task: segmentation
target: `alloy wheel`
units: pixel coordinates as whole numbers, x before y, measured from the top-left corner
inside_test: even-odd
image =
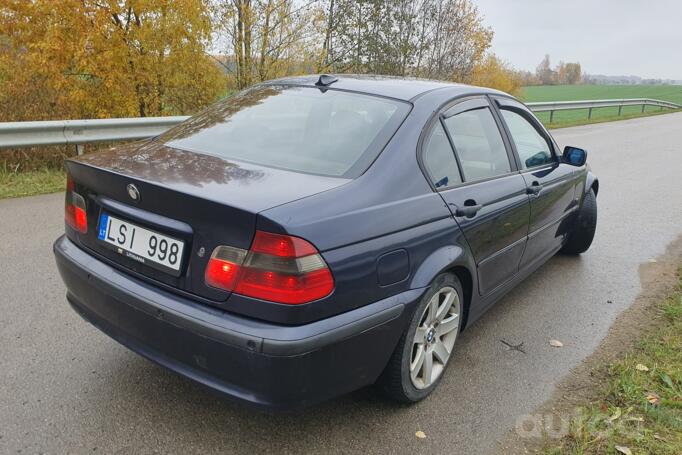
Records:
[[[461,312],[460,297],[454,288],[448,286],[442,288],[432,296],[421,317],[413,339],[410,363],[410,377],[413,385],[418,389],[423,389],[428,387],[438,379],[444,370],[452,352],[459,330],[459,320]]]

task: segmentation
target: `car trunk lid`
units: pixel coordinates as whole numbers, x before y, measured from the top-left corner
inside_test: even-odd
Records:
[[[248,249],[255,231],[257,214],[261,211],[324,191],[346,183],[347,179],[306,174],[245,163],[204,154],[177,150],[155,141],[124,145],[68,161],[67,168],[75,184],[75,188],[87,201],[88,232],[84,234],[70,233],[82,245],[102,258],[139,276],[152,279],[168,288],[192,294],[213,301],[225,301],[230,294],[207,286],[204,280],[204,271],[211,253],[216,246],[225,245]],[[125,255],[97,237],[103,213],[185,243],[180,269],[176,274],[156,268]],[[129,185],[133,185],[138,193],[137,201],[131,197]]]

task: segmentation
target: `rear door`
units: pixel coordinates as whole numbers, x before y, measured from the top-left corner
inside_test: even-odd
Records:
[[[476,261],[480,294],[487,294],[516,274],[526,243],[530,210],[525,180],[517,171],[511,150],[500,130],[499,120],[495,115],[486,97],[479,97],[460,101],[442,113],[432,126],[422,147],[422,162],[435,188],[442,196],[462,230]]]
[[[521,267],[543,260],[554,253],[562,246],[569,222],[569,217],[577,210],[576,187],[578,176],[575,167],[562,162],[555,144],[551,137],[537,119],[523,104],[508,98],[496,97],[495,101],[518,162],[521,173],[525,181],[530,199],[531,209],[528,244],[521,263]]]

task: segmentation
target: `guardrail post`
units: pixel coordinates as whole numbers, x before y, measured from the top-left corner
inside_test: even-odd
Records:
[[[79,156],[84,154],[84,144],[76,144],[76,151]]]
[[[553,120],[554,110],[550,110],[550,114],[549,121],[551,124]]]
[[[588,120],[591,119],[592,115],[592,109],[594,108],[589,108],[588,111]]]
[[[622,105],[619,105],[618,114],[618,116],[621,116],[622,109]]]
[[[642,106],[641,112],[644,113],[645,111],[646,103],[643,103]]]

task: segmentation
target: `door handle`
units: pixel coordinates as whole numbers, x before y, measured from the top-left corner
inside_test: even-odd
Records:
[[[472,218],[476,215],[478,211],[482,209],[483,205],[477,204],[475,205],[465,205],[460,207],[456,205],[455,216],[460,217]]]
[[[530,184],[532,185],[527,187],[526,193],[530,195],[538,195],[542,190],[543,186],[538,183],[540,182],[535,181]]]

